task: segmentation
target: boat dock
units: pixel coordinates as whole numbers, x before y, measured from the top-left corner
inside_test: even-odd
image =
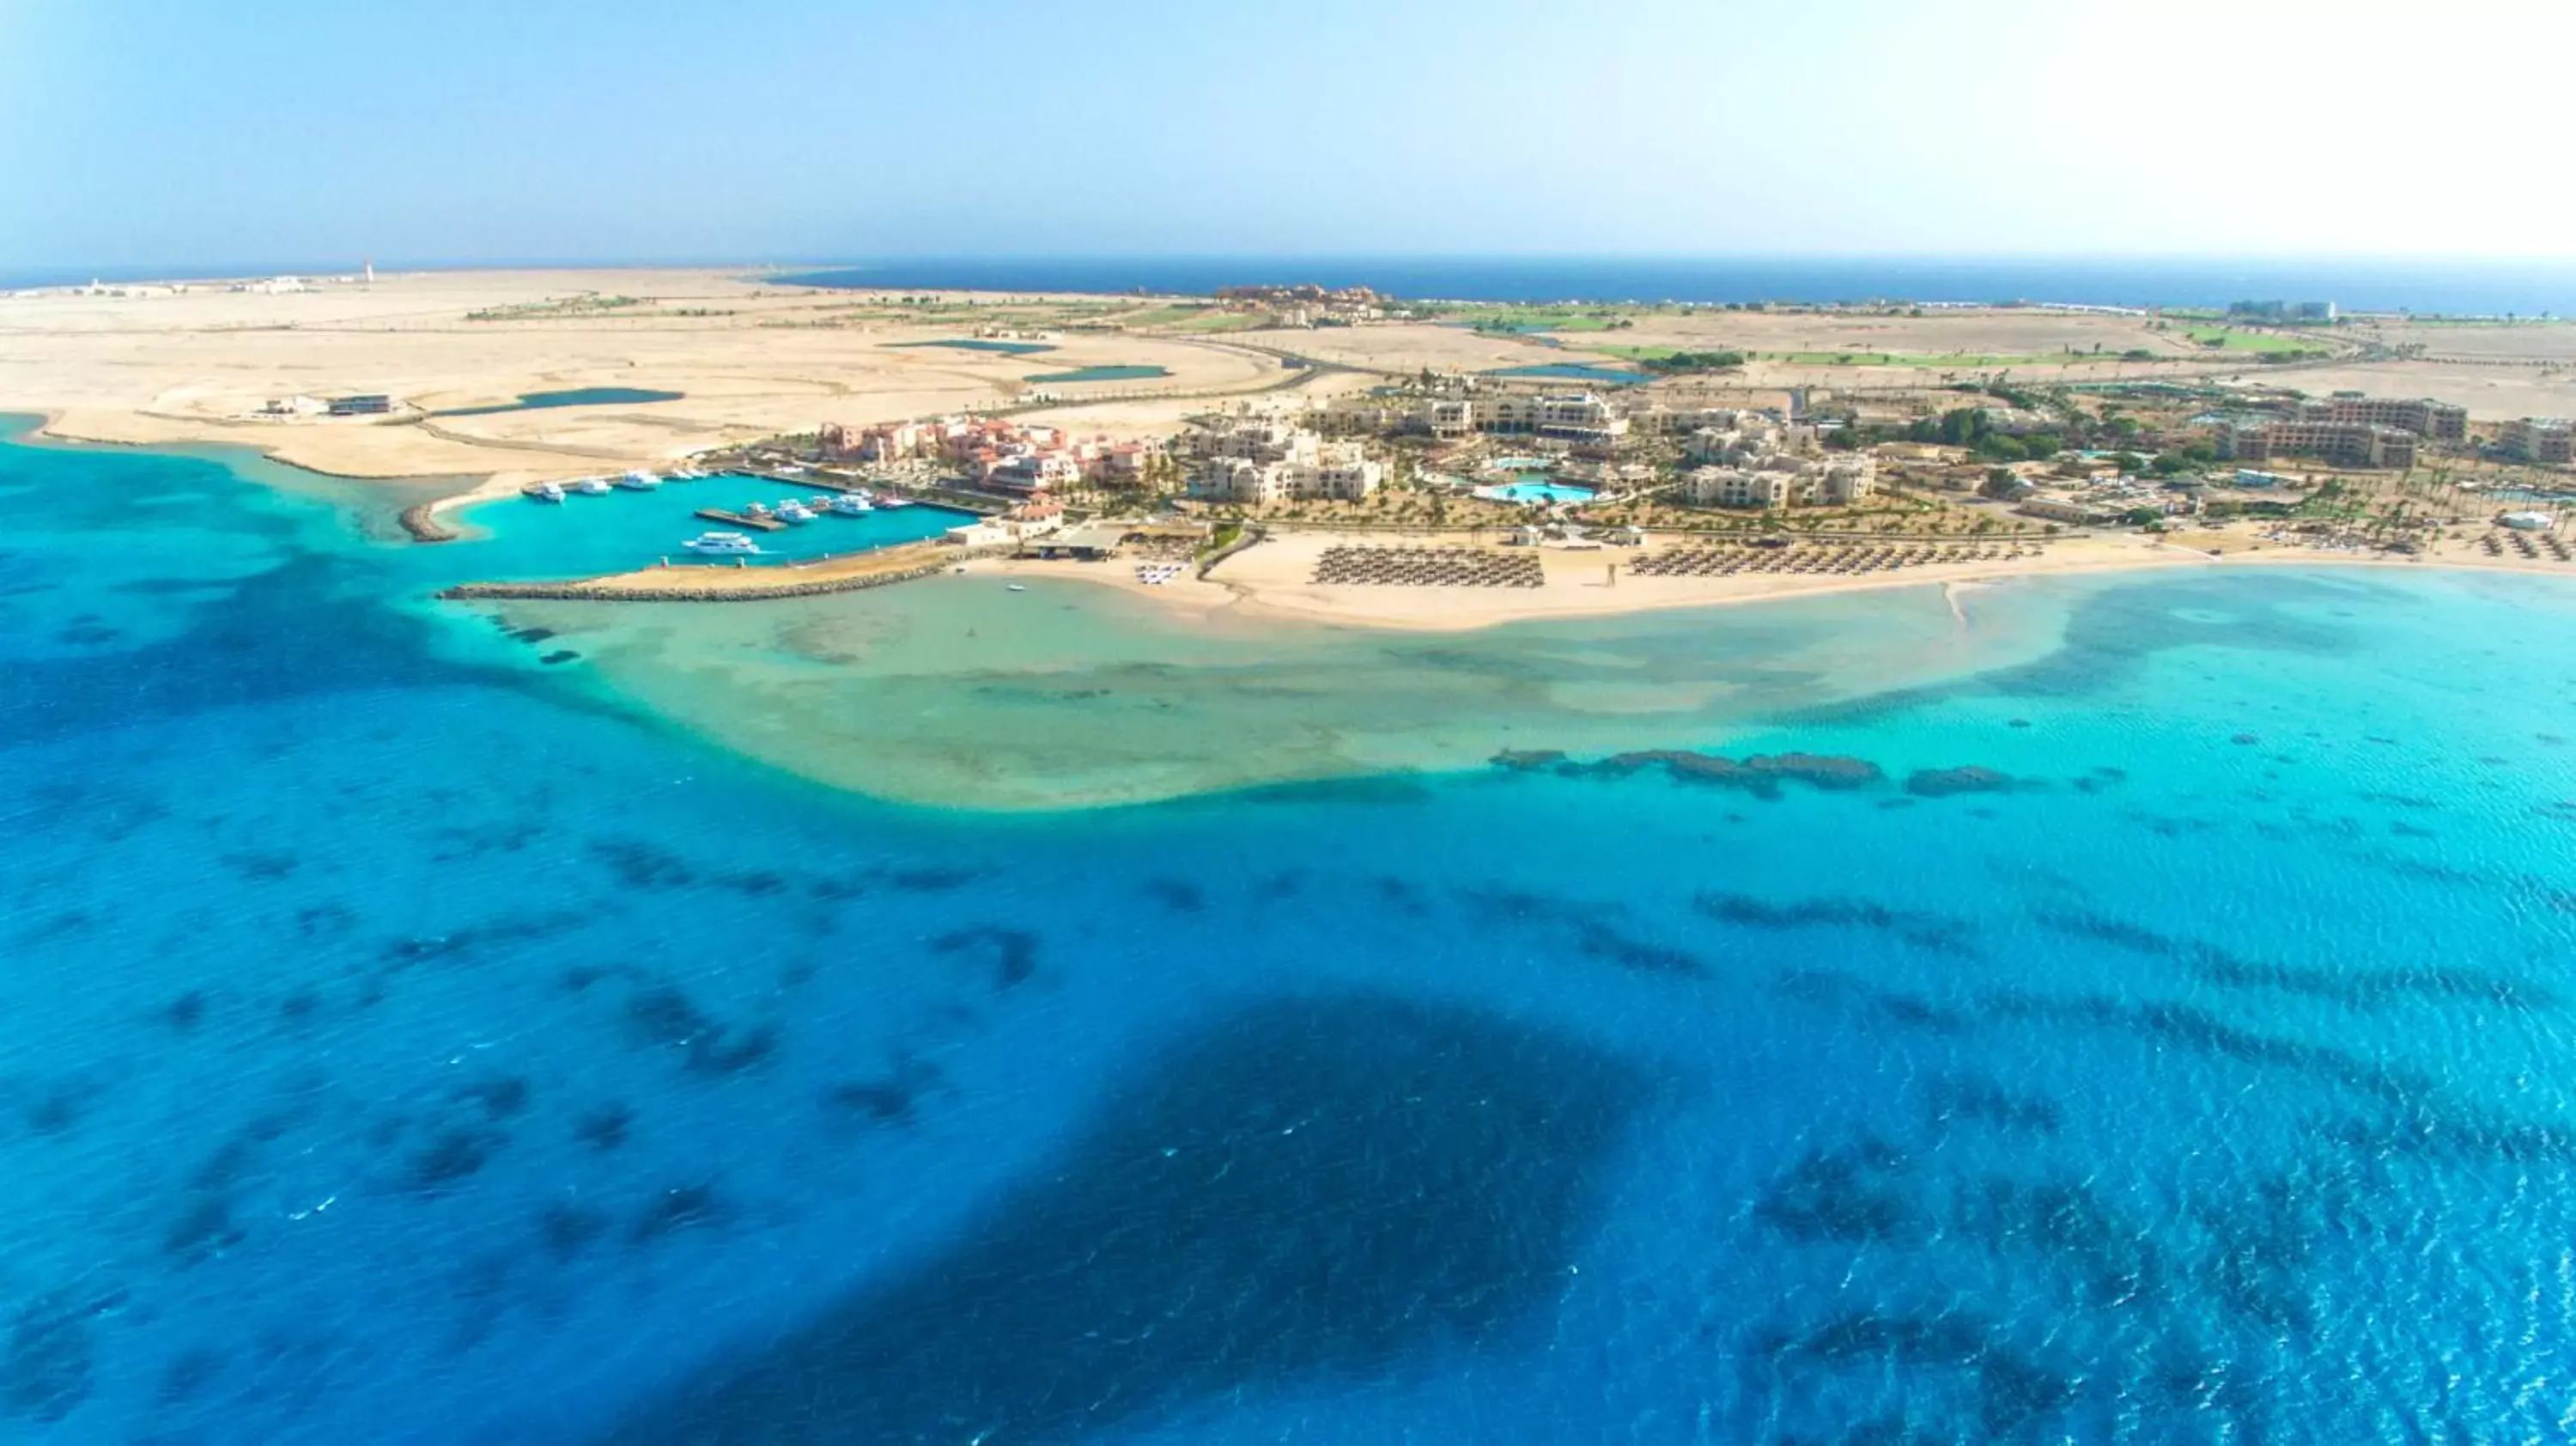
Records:
[[[773,518],[751,516],[711,507],[697,510],[694,515],[701,519],[727,524],[735,527],[765,532],[780,531],[787,525]]]

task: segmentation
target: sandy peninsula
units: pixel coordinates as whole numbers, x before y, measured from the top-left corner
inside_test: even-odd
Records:
[[[2313,336],[2124,312],[2034,308],[1751,309],[1424,304],[1361,324],[1312,328],[1191,298],[947,293],[884,295],[792,285],[760,272],[707,270],[442,272],[49,290],[0,295],[0,409],[41,413],[52,436],[113,443],[231,442],[343,478],[461,478],[437,510],[508,495],[541,480],[670,463],[819,428],[981,412],[1082,437],[1161,439],[1197,413],[1246,407],[1299,409],[1422,376],[1566,367],[1637,368],[1672,350],[1737,352],[1742,364],[1621,393],[1672,407],[1779,406],[1800,386],[1878,420],[1937,414],[1966,390],[2169,381],[2225,396],[2232,385],[2433,397],[2466,405],[2475,421],[2576,412],[2576,327],[2365,320]],[[1444,629],[2042,574],[2322,561],[2576,573],[2554,555],[2502,550],[2457,488],[2440,505],[2470,527],[2424,530],[2403,560],[2354,545],[2347,526],[2321,537],[2244,519],[2196,534],[2053,527],[2044,543],[2021,521],[2011,551],[1871,572],[1658,577],[1633,566],[1647,552],[1699,545],[1690,515],[1643,515],[1644,549],[1528,548],[1543,584],[1533,587],[1360,586],[1317,579],[1321,555],[1332,546],[1496,546],[1495,530],[1338,533],[1329,518],[1267,519],[1265,540],[1208,571],[1146,584],[1129,558],[1087,564],[976,556],[968,569],[1088,580],[1150,596],[1163,608],[1405,629]],[[810,569],[657,570],[577,582],[587,595],[741,597],[848,589],[955,564],[924,549]],[[324,415],[329,398],[384,396],[382,414]],[[2423,487],[2374,501],[2422,503]],[[1965,528],[1960,502],[1931,505]]]

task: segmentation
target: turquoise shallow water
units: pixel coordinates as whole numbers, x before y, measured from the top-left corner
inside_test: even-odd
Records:
[[[831,495],[819,489],[737,474],[720,474],[693,480],[673,480],[650,492],[619,488],[602,495],[569,494],[559,506],[514,496],[478,503],[455,514],[470,535],[463,541],[439,545],[437,555],[402,559],[397,563],[423,575],[451,572],[485,580],[578,577],[645,567],[666,559],[675,566],[710,562],[686,551],[684,543],[708,530],[733,530],[733,525],[696,516],[707,508],[738,512],[753,501],[772,507],[787,499],[802,502],[818,514],[811,522],[754,535],[763,555],[748,559],[751,566],[819,558],[926,539],[973,519],[972,514],[927,503],[847,517],[826,513],[820,503]],[[735,559],[723,557],[713,565],[733,566]]]
[[[553,647],[417,601],[448,549],[371,542],[381,508],[252,484],[212,460],[0,446],[0,492],[29,523],[0,544],[0,803],[12,822],[0,917],[0,1435],[28,1442],[2562,1440],[2576,1402],[2576,1133],[2568,1123],[2576,920],[2576,674],[2563,649],[2576,591],[2543,579],[2265,570],[1991,596],[1990,608],[2062,608],[2057,644],[1982,671],[1805,703],[1786,682],[1724,752],[1866,760],[1750,773],[1601,770],[1600,720],[1564,713],[1573,766],[1360,777],[1109,811],[983,818],[869,802],[719,753],[533,655]],[[1745,608],[1706,615],[1701,667],[1757,667],[1781,631]],[[1405,673],[1483,667],[1474,636],[1388,654]],[[907,695],[919,709],[973,709],[989,670]],[[1510,741],[1543,747],[1550,714],[1531,704]]]
[[[1078,383],[1137,380],[1165,377],[1170,374],[1166,368],[1154,365],[1122,364],[1103,364],[1086,366],[1063,372],[1029,375],[1022,380],[1033,384]]]
[[[465,417],[501,414],[522,411],[611,404],[647,404],[685,399],[684,392],[620,387],[592,387],[521,394],[513,403],[449,410],[436,414],[447,417]]]
[[[1579,381],[1607,385],[1637,385],[1653,379],[1649,374],[1629,368],[1579,363],[1546,363],[1491,370],[1485,374],[1506,377]]]

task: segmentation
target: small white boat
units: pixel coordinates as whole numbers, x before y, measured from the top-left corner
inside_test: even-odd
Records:
[[[763,551],[747,534],[725,531],[709,531],[684,543],[686,550],[704,555],[756,555]]]
[[[804,524],[814,520],[815,514],[800,502],[791,499],[782,502],[774,509],[773,514],[778,520],[794,524]]]
[[[649,491],[657,489],[661,484],[661,479],[649,471],[638,469],[628,471],[617,479],[616,486],[630,490]]]
[[[867,497],[857,494],[845,494],[833,498],[826,505],[831,513],[841,516],[860,516],[869,514],[875,509]]]
[[[570,484],[572,490],[581,494],[594,496],[607,495],[612,489],[610,483],[604,478],[593,476],[578,479]]]
[[[1028,589],[1023,585],[1014,583],[1007,585],[1007,590],[1014,592],[1024,592]]]
[[[560,506],[565,500],[564,488],[558,483],[550,480],[541,483],[529,493],[533,501]]]
[[[905,508],[917,505],[913,500],[894,495],[886,495],[874,498],[874,507],[888,510]]]
[[[755,501],[747,504],[743,509],[744,515],[754,518],[766,519],[773,515],[767,504]]]
[[[704,479],[708,474],[703,470],[694,466],[685,466],[670,474],[668,480],[692,481]]]

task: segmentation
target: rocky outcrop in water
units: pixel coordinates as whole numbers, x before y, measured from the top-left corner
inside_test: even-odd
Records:
[[[434,504],[423,503],[403,510],[398,519],[401,526],[414,541],[425,543],[441,543],[458,539],[462,534],[445,524],[434,512]]]

